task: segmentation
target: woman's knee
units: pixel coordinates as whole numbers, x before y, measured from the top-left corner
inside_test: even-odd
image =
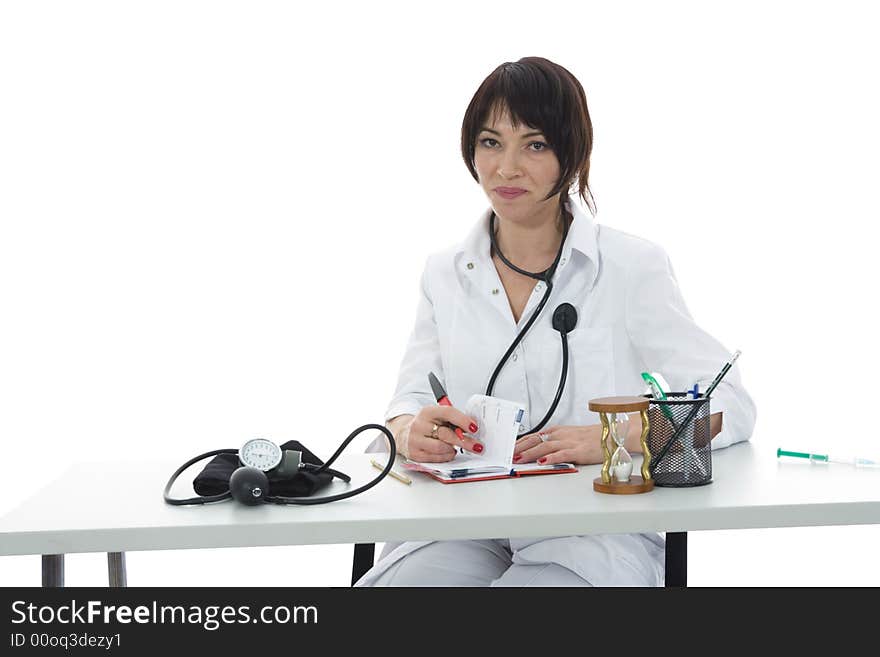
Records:
[[[374,582],[374,586],[487,586],[504,572],[510,565],[510,555],[494,541],[442,541],[423,546],[393,563]]]
[[[544,564],[530,564],[526,565],[514,564],[500,577],[491,583],[491,587],[589,587],[593,585],[574,572],[556,563],[546,563]]]

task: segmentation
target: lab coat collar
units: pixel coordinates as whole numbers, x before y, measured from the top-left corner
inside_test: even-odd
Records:
[[[596,231],[596,226],[592,219],[573,198],[569,197],[565,205],[574,217],[566,238],[560,263],[560,267],[565,267],[572,259],[572,251],[576,251],[586,258],[590,267],[590,288],[595,280],[599,267],[598,245]],[[457,251],[456,255],[486,262],[490,261],[489,219],[491,215],[492,207],[483,212],[479,220]]]

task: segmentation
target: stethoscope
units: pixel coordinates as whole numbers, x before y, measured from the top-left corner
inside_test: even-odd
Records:
[[[569,222],[565,220],[562,238],[558,252],[551,266],[542,272],[528,272],[516,266],[505,257],[497,244],[495,232],[495,213],[492,211],[489,224],[489,231],[492,248],[506,266],[521,274],[544,282],[547,288],[541,300],[533,313],[502,357],[491,377],[486,392],[486,396],[491,396],[496,380],[507,361],[541,313],[553,290],[552,279],[560,260],[569,228]],[[567,376],[568,362],[568,348],[567,335],[577,325],[577,311],[571,303],[562,303],[554,311],[552,321],[553,328],[560,332],[562,343],[562,366],[560,379],[555,397],[545,416],[535,427],[518,435],[517,438],[539,431],[545,426],[554,412],[561,398]]]

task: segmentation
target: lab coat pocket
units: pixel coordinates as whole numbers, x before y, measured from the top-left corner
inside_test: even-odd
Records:
[[[589,401],[595,398],[615,395],[615,379],[612,332],[611,327],[576,327],[568,336],[568,370],[565,388],[559,404],[551,419],[550,424],[567,424],[586,425],[599,423],[598,415],[588,410]],[[545,363],[558,363],[557,372],[562,362],[562,344],[557,332],[557,339],[545,343]]]

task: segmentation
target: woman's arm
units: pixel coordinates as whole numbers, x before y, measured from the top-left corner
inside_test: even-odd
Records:
[[[536,461],[549,464],[565,462],[572,462],[579,465],[586,465],[602,463],[603,457],[601,446],[602,429],[600,424],[593,425],[555,426],[545,428],[542,432],[547,438],[546,442],[541,441],[538,434],[531,434],[518,440],[514,454],[514,463],[528,463]],[[630,420],[624,445],[629,453],[642,453],[640,438],[642,429],[641,415],[637,413],[628,414]],[[722,413],[715,413],[710,416],[710,434],[713,439],[722,429]],[[609,437],[609,449],[613,452],[615,446]]]
[[[433,256],[428,258],[420,280],[418,301],[415,320],[400,366],[395,390],[385,414],[386,421],[405,415],[417,415],[422,408],[436,403],[428,381],[428,375],[431,371],[443,382],[445,378],[441,356],[441,350],[432,292],[430,284]]]
[[[673,390],[688,390],[695,382],[705,391],[732,353],[693,320],[686,306],[665,251],[655,244],[643,242],[627,283],[626,302],[626,329],[632,344],[641,357],[646,370],[662,372]],[[742,383],[738,365],[734,365],[712,394],[710,409],[712,413],[711,435],[720,434],[712,443],[713,450],[751,438],[756,418],[755,405]]]
[[[413,421],[415,416],[410,414],[402,414],[391,419],[386,422],[386,426],[390,431],[394,437],[398,453],[409,459],[409,453],[406,438],[408,435],[408,431],[405,431]],[[387,436],[385,440],[387,445]]]
[[[642,453],[640,438],[641,438],[642,422],[640,413],[629,414],[630,419],[627,436],[625,440],[625,447],[629,453]],[[710,414],[710,440],[714,438],[722,429],[722,413],[718,412]],[[613,444],[611,447],[613,451]]]
[[[428,372],[433,372],[443,381],[444,375],[440,353],[440,347],[432,297],[429,287],[429,270],[431,266],[431,258],[429,258],[421,275],[415,321],[401,360],[394,392],[385,413],[386,425],[394,435],[398,451],[409,458],[408,450],[400,444],[406,442],[406,435],[400,435],[422,408],[436,403],[428,382]],[[388,442],[384,434],[379,434],[367,448],[367,452],[388,451]]]

